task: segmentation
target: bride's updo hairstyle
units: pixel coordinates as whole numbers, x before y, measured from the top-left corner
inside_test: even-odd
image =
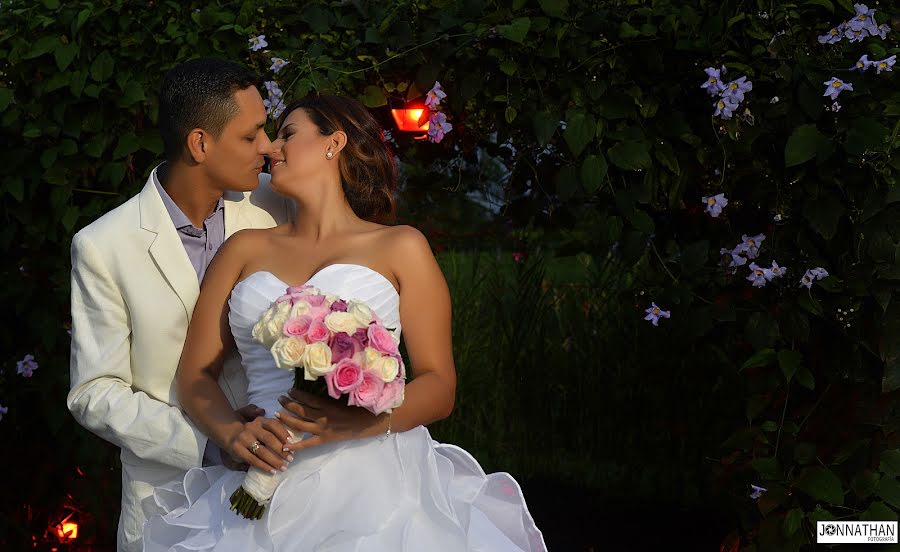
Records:
[[[356,215],[365,220],[381,223],[391,223],[395,221],[396,211],[397,170],[393,154],[385,142],[382,129],[370,112],[356,100],[338,96],[309,96],[288,105],[275,123],[276,136],[290,113],[299,108],[304,109],[323,137],[342,130],[347,136],[347,142],[339,157],[339,167],[344,194]]]

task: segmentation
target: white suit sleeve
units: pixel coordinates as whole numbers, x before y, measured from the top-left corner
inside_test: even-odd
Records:
[[[83,235],[77,233],[72,243],[71,303],[72,325],[72,341],[70,363],[71,388],[67,398],[67,407],[80,424],[104,439],[133,453],[140,458],[184,469],[200,466],[207,439],[186,417],[181,410],[132,388],[130,341],[131,337],[129,314],[123,297],[111,276],[97,248]]]

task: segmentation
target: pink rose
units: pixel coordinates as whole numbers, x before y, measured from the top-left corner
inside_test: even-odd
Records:
[[[311,306],[315,307],[322,306],[326,299],[324,295],[308,295],[305,299],[309,302]]]
[[[330,339],[330,346],[332,350],[332,362],[336,363],[345,358],[351,358],[354,354],[363,349],[358,341],[344,332],[338,332]]]
[[[347,404],[351,406],[358,406],[366,408],[373,412],[376,401],[380,396],[385,385],[382,379],[376,373],[369,371],[363,371],[362,376],[362,380],[349,394]]]
[[[373,413],[377,415],[397,407],[403,402],[405,390],[405,383],[402,379],[398,378],[384,385],[381,394],[375,403]]]
[[[309,313],[310,316],[315,320],[324,322],[324,320],[331,311],[329,307],[323,306],[313,306]]]
[[[373,348],[384,354],[391,355],[396,355],[398,352],[398,347],[391,333],[382,326],[378,324],[373,324],[368,327],[367,335],[369,342],[368,346]]]
[[[289,300],[292,300],[292,296],[289,294],[285,294],[276,299],[274,303],[279,304]]]
[[[307,290],[312,288],[314,286],[308,285],[302,285],[300,286],[292,286],[288,287],[286,293],[290,295],[291,294],[302,294]]]
[[[331,397],[336,399],[340,398],[341,394],[351,392],[358,388],[364,381],[364,372],[359,364],[351,359],[346,358],[338,362],[334,369],[325,375],[326,383],[328,387],[328,392]]]
[[[289,337],[291,336],[302,337],[307,334],[313,321],[311,317],[307,315],[288,319],[283,328],[284,335]]]
[[[338,300],[331,304],[331,312],[347,312],[348,308],[348,304],[343,300]]]
[[[320,342],[327,342],[330,336],[330,332],[324,323],[320,320],[313,319],[305,336],[307,343]]]

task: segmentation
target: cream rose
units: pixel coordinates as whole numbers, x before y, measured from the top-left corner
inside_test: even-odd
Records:
[[[382,353],[371,347],[366,347],[362,352],[363,357],[362,361],[365,368],[370,370],[377,371],[380,362],[382,358]]]
[[[389,383],[395,379],[399,373],[400,365],[397,359],[389,356],[381,357],[380,363],[376,366],[376,373],[380,375],[382,380],[386,383]]]
[[[303,360],[306,347],[306,343],[302,340],[295,337],[283,337],[276,341],[270,350],[278,368],[289,370],[300,365]]]
[[[332,352],[327,343],[321,342],[314,342],[306,346],[303,358],[303,364],[305,368],[304,375],[305,379],[311,381],[330,372],[333,368],[332,363]]]
[[[298,318],[301,316],[309,314],[311,308],[308,302],[301,299],[296,302],[290,309],[290,318]]]
[[[351,301],[347,312],[355,317],[361,327],[367,327],[373,320],[373,314],[370,308],[365,304],[355,301]]]
[[[333,312],[325,317],[325,324],[328,329],[334,333],[343,332],[349,335],[353,335],[360,326],[358,319],[352,314],[348,312]]]

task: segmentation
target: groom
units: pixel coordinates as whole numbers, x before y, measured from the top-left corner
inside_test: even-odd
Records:
[[[239,64],[213,59],[197,59],[179,65],[165,75],[159,99],[159,121],[167,162],[155,168],[140,193],[78,232],[72,240],[71,307],[72,314],[71,387],[67,400],[68,408],[81,425],[121,448],[122,498],[116,549],[129,552],[141,550],[142,526],[147,517],[159,512],[152,496],[153,488],[182,476],[187,469],[206,463],[220,463],[218,448],[184,416],[177,402],[174,380],[187,329],[207,265],[225,240],[239,229],[271,227],[287,220],[289,203],[268,188],[269,175],[260,172],[272,144],[264,132],[266,114],[255,76]],[[237,358],[227,359],[220,382],[234,409],[246,404],[246,381]],[[238,411],[249,418],[263,413],[251,405]]]

